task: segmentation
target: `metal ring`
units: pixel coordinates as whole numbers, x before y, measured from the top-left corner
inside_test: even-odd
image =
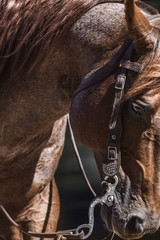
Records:
[[[84,233],[84,236],[80,239],[86,239],[91,235],[93,228],[90,224],[83,224],[79,226],[78,226],[76,230],[76,234],[78,234],[82,232]],[[85,229],[88,229],[88,233],[86,235],[83,230]]]

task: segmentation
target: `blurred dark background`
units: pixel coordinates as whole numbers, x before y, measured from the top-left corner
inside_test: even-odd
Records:
[[[88,209],[89,205],[93,198],[80,172],[72,146],[68,130],[67,129],[65,146],[63,154],[58,169],[56,173],[56,182],[57,182],[60,195],[61,206],[60,219],[58,229],[68,229],[75,228],[81,224],[88,223]],[[89,178],[96,192],[98,192],[100,184],[100,179],[98,171],[91,151],[83,146],[77,142],[77,143],[83,163]],[[88,239],[93,240],[101,240],[109,234],[105,229],[102,221],[100,217],[100,211],[99,207],[96,207],[95,216],[95,225],[94,230],[92,236]],[[143,237],[141,240],[160,240],[160,230],[157,233]],[[160,10],[160,1],[158,0],[151,1],[147,0],[143,2],[145,2],[151,5]],[[121,239],[115,236],[114,240],[119,240]],[[105,239],[110,239],[112,236],[107,236],[109,237]]]

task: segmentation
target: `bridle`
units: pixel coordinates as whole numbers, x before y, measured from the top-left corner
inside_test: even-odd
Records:
[[[81,239],[86,239],[92,233],[93,227],[93,221],[91,220],[90,213],[92,206],[96,206],[97,204],[106,205],[109,207],[113,206],[114,201],[116,201],[116,196],[115,192],[118,181],[118,174],[121,164],[121,149],[122,125],[121,110],[122,106],[121,101],[124,95],[125,85],[127,78],[127,74],[128,70],[135,72],[138,74],[142,71],[142,67],[140,63],[130,61],[133,55],[134,48],[134,44],[131,39],[127,39],[127,40],[124,44],[120,49],[116,58],[112,59],[112,60],[90,76],[87,80],[78,87],[74,93],[74,97],[81,92],[99,83],[105,81],[118,67],[120,72],[116,75],[114,88],[115,90],[114,94],[113,105],[111,114],[107,133],[108,135],[108,140],[105,154],[103,160],[102,169],[105,177],[102,183],[105,189],[106,193],[102,196],[96,198],[91,204],[89,210],[89,221],[88,225],[84,224],[78,227],[78,230],[82,230],[85,228],[89,228],[88,234]],[[149,18],[149,22],[160,17],[160,14]],[[114,232],[113,235],[114,238]]]
[[[103,67],[94,73],[83,83],[78,87],[74,93],[74,97],[81,92],[97,84],[100,82],[104,81],[116,70],[118,64],[119,72],[117,76],[116,74],[115,81],[115,90],[112,110],[111,114],[107,133],[108,135],[108,141],[105,155],[104,156],[103,163],[102,167],[104,175],[105,176],[102,184],[105,190],[105,195],[95,198],[90,205],[89,210],[89,223],[80,225],[77,229],[79,233],[88,227],[88,233],[81,239],[87,239],[91,234],[93,229],[94,223],[94,217],[93,213],[94,209],[97,204],[106,205],[109,207],[112,207],[115,200],[116,199],[115,190],[118,183],[118,178],[117,174],[118,174],[121,163],[121,152],[120,147],[122,131],[121,106],[121,101],[124,94],[125,85],[127,77],[127,71],[130,70],[139,73],[141,70],[141,65],[138,63],[130,61],[132,57],[134,49],[134,45],[131,39],[128,39],[121,48],[118,53],[117,57],[112,60]],[[91,189],[92,193],[94,191]],[[72,129],[69,130],[72,131]]]
[[[109,124],[108,129],[108,140],[106,152],[103,161],[103,171],[106,177],[112,177],[116,176],[119,171],[119,170],[121,163],[121,151],[120,147],[122,131],[122,121],[120,111],[121,113],[121,100],[124,94],[124,90],[127,77],[127,69],[131,70],[130,66],[132,66],[132,71],[136,69],[136,72],[139,72],[140,67],[138,63],[132,63],[132,65],[130,61],[133,51],[134,47],[132,41],[131,41],[130,45],[123,59],[122,63],[120,63],[120,71],[118,75],[117,77],[116,75],[116,80],[114,88],[115,89],[113,105]]]
[[[86,90],[91,87],[104,81],[113,74],[115,70],[119,69],[119,72],[115,79],[115,90],[111,115],[109,124],[108,129],[108,140],[106,152],[104,156],[102,168],[105,177],[101,184],[105,187],[105,192],[103,196],[97,197],[92,201],[89,207],[89,223],[80,225],[75,229],[68,230],[51,233],[37,233],[28,231],[20,226],[14,221],[0,202],[0,207],[3,212],[10,222],[19,230],[25,234],[33,237],[42,238],[53,238],[58,240],[75,239],[87,239],[91,234],[93,230],[94,224],[94,209],[97,204],[106,205],[111,208],[116,198],[115,193],[116,187],[118,183],[118,175],[119,169],[121,165],[121,151],[120,147],[122,131],[121,106],[121,101],[124,94],[124,90],[127,77],[127,71],[130,70],[139,73],[141,70],[141,65],[135,62],[130,61],[133,55],[134,45],[131,39],[128,39],[123,45],[118,52],[116,56],[109,62],[95,72],[76,89],[73,95],[73,98],[78,94]],[[71,135],[72,142],[83,174],[86,181],[95,198],[96,194],[90,184],[86,175],[80,158],[75,143],[69,117],[68,118],[68,122]],[[154,19],[159,17],[159,15],[155,15],[150,20]],[[88,231],[86,235],[84,230]]]
[[[133,55],[134,45],[131,39],[127,39],[127,40],[121,48],[118,53],[116,57],[97,71],[88,79],[78,87],[74,93],[74,97],[81,92],[97,84],[106,80],[109,76],[113,74],[115,70],[119,69],[118,73],[115,77],[115,84],[114,88],[115,90],[114,94],[113,105],[111,114],[107,133],[108,137],[108,141],[105,155],[103,161],[103,172],[106,177],[104,178],[115,177],[119,170],[121,163],[121,155],[120,146],[122,131],[121,109],[121,101],[124,94],[124,90],[127,77],[127,71],[130,70],[139,73],[142,66],[138,63],[130,61]]]

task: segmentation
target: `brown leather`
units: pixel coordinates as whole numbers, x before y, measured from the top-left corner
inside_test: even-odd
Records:
[[[56,239],[58,238],[62,239],[62,237],[67,239],[70,240],[78,239],[82,239],[84,235],[83,232],[79,233],[78,234],[74,233],[76,229],[67,230],[63,231],[61,231],[50,233],[39,233],[31,232],[23,228],[16,223],[11,217],[3,206],[1,202],[0,203],[0,207],[3,212],[10,222],[18,229],[22,232],[26,234],[27,235],[38,238],[49,238]]]
[[[119,73],[116,77],[115,88],[115,93],[113,102],[113,106],[110,120],[108,130],[108,140],[106,152],[104,156],[103,163],[103,171],[106,176],[111,177],[115,176],[118,172],[121,164],[121,151],[120,147],[122,131],[121,107],[121,100],[124,94],[125,83],[127,78],[127,70],[130,69],[130,64],[127,65],[127,63],[130,63],[131,55],[132,57],[134,47],[132,42],[131,42],[128,48],[124,57],[121,62]],[[132,69],[134,72],[133,68]]]
[[[130,70],[134,71],[135,72],[140,72],[141,65],[140,64],[135,62],[131,62],[130,60],[127,60],[125,61],[121,63],[120,62],[120,67]]]

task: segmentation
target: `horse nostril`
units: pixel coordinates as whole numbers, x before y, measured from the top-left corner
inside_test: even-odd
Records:
[[[140,219],[142,218],[136,216],[132,216],[129,220],[127,224],[126,229],[129,234],[138,234],[138,235],[142,233],[143,231],[143,219]]]

